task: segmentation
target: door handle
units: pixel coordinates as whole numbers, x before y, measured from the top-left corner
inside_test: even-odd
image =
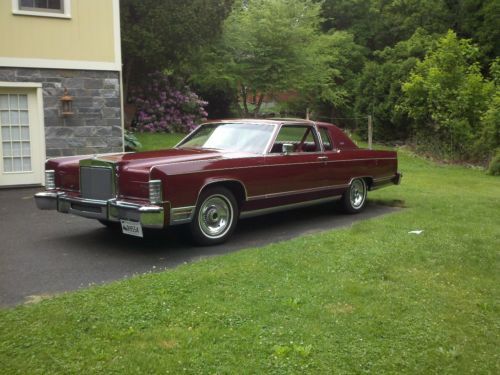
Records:
[[[320,156],[316,159],[324,161],[328,160],[328,157],[326,156]]]

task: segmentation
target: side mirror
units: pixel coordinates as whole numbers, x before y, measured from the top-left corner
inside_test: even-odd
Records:
[[[286,143],[284,144],[283,145],[283,154],[286,155],[290,154],[292,153],[294,148],[293,144],[290,144]]]

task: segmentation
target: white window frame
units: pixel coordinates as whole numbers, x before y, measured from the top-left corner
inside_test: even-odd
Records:
[[[20,0],[12,0],[12,13],[15,15],[36,16],[41,17],[47,17],[58,18],[71,19],[71,0],[62,0],[63,4],[63,12],[58,12],[39,10],[24,10],[20,8]]]

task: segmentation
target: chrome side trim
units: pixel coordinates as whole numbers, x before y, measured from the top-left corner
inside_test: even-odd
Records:
[[[191,174],[212,172],[227,171],[232,171],[244,169],[260,168],[269,167],[279,167],[299,165],[324,164],[332,163],[347,162],[352,162],[374,160],[397,160],[397,158],[373,158],[369,159],[353,159],[339,160],[317,161],[306,162],[298,163],[276,164],[270,164],[250,166],[239,167],[225,168],[212,169],[208,170],[199,170],[190,172],[178,173],[173,173],[169,174],[170,176],[185,175]],[[307,155],[323,154],[320,152],[315,152],[313,153],[302,153],[298,155]],[[264,157],[275,157],[279,156],[284,157],[280,154],[269,154]],[[290,154],[292,155],[296,155],[298,154]],[[185,162],[179,162],[182,163],[187,163]]]
[[[316,188],[298,190],[283,192],[267,194],[256,196],[248,197],[247,200],[249,201],[272,198],[283,197],[294,195],[317,192],[326,191],[339,188],[345,188],[349,186],[349,184],[342,184],[340,185],[334,185]]]
[[[314,200],[297,203],[273,207],[262,209],[242,212],[240,215],[240,219],[250,218],[253,217],[287,210],[305,207],[316,205],[333,201],[338,199],[342,196],[340,195],[336,196],[331,197]]]
[[[194,216],[196,206],[185,206],[187,207],[172,208],[170,211],[170,225],[174,225],[183,224],[191,222]]]
[[[369,190],[376,190],[391,184],[399,185],[401,182],[402,175],[399,171],[392,176],[389,176],[383,177],[376,179],[373,180],[374,184],[373,183]]]
[[[248,194],[246,186],[245,186],[241,180],[235,179],[219,179],[215,180],[211,180],[207,182],[199,189],[198,194],[196,200],[196,206],[198,202],[201,192],[207,187],[213,184],[228,182],[236,182],[240,184],[243,188],[245,197],[244,196],[245,201],[248,200]]]
[[[391,175],[393,176],[389,176],[377,178],[375,179],[374,177],[373,181],[377,183],[378,182],[380,182],[393,179],[397,176],[395,175]]]

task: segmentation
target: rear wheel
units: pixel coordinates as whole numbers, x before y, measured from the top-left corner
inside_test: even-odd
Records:
[[[367,185],[365,179],[359,178],[352,181],[349,187],[343,195],[340,202],[343,210],[347,213],[356,213],[362,211],[366,204],[367,190]]]
[[[222,187],[207,188],[200,196],[193,220],[190,224],[190,230],[193,240],[200,245],[213,245],[224,242],[230,237],[235,228],[238,216],[238,206],[235,198],[231,191]]]

